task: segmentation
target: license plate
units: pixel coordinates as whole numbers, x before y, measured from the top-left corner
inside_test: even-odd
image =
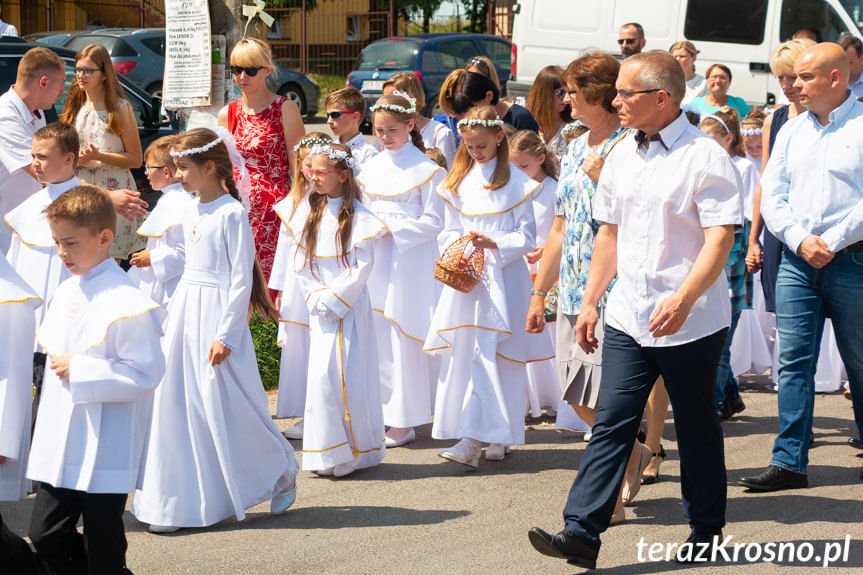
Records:
[[[362,83],[362,91],[382,91],[384,80],[364,80]]]

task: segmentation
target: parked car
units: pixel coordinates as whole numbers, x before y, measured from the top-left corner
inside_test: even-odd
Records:
[[[125,77],[120,76],[119,81],[134,110],[143,150],[158,137],[177,133],[179,125],[175,122],[160,116],[161,104],[160,97],[152,96]],[[35,47],[33,43],[9,40],[0,40],[0,93],[5,93],[15,81],[18,65],[24,54],[29,50]],[[51,45],[42,44],[56,53],[64,60],[66,73],[65,92],[57,101],[53,109],[45,111],[48,123],[57,119],[65,104],[65,98],[74,75],[75,51]],[[153,207],[159,194],[153,194],[143,171],[143,166],[132,170],[136,183],[144,198]]]
[[[93,31],[72,32],[58,32],[56,36],[40,36],[54,33],[31,34],[27,38],[40,43],[54,44],[72,49],[76,51],[90,44],[95,43],[105,46],[111,56],[113,65],[118,74],[125,76],[151,94],[161,96],[165,62],[165,28],[138,29],[134,28],[107,28]],[[316,82],[303,74],[277,65],[268,79],[271,88],[274,92],[287,97],[298,105],[302,115],[312,116],[318,112],[320,91]],[[65,37],[58,36],[66,33]]]
[[[488,56],[494,64],[502,85],[503,95],[510,72],[511,43],[503,39],[492,35],[468,33],[452,34],[424,34],[386,38],[369,44],[360,53],[355,70],[348,75],[347,85],[357,87],[363,94],[368,107],[381,96],[384,81],[397,72],[412,72],[420,79],[426,98],[426,107],[420,112],[430,117],[441,113],[438,97],[443,81],[452,70],[465,67],[471,59],[477,56]]]
[[[860,0],[668,0],[661,3],[631,0],[612,2],[593,0],[520,0],[514,7],[513,40],[513,64],[508,93],[512,96],[526,95],[539,69],[550,64],[566,66],[586,49],[600,50],[621,56],[617,42],[619,26],[628,22],[639,22],[645,29],[646,49],[668,49],[675,41],[690,40],[699,51],[697,67],[701,73],[714,63],[723,63],[731,69],[733,76],[730,93],[754,104],[772,104],[781,93],[778,82],[770,72],[769,61],[772,51],[799,30],[812,30],[821,41],[834,42],[843,31],[863,39],[860,28],[862,4]]]
[[[77,31],[45,31],[27,35],[23,37],[26,41],[42,44],[61,46],[73,35],[80,33]]]

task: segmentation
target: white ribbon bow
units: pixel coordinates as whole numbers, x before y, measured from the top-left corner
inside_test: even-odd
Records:
[[[244,31],[244,37],[249,25],[257,15],[267,27],[271,27],[275,20],[274,18],[264,11],[265,5],[265,0],[253,0],[253,4],[243,5],[242,14],[248,18]]]

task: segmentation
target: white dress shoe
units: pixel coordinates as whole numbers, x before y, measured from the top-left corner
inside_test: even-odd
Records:
[[[485,452],[485,456],[486,460],[499,461],[503,460],[510,451],[510,447],[506,445],[493,443],[489,445]]]
[[[441,458],[468,466],[475,469],[478,467],[481,451],[479,442],[464,438],[452,447],[440,450],[438,454]]]
[[[297,490],[296,482],[293,487],[272,497],[270,511],[272,516],[280,515],[289,509],[295,502]]]
[[[416,439],[416,435],[413,428],[409,428],[409,430],[402,437],[396,438],[392,438],[388,435],[385,436],[385,446],[388,448],[399,447],[411,442]]]
[[[283,434],[286,439],[293,440],[300,440],[303,438],[304,424],[304,420],[300,419],[294,426],[284,431]]]
[[[159,534],[166,534],[176,532],[182,528],[174,526],[156,525],[150,525],[148,529],[150,533]]]
[[[346,463],[342,463],[335,466],[333,470],[333,476],[339,478],[347,476],[353,473],[355,470],[350,464]]]

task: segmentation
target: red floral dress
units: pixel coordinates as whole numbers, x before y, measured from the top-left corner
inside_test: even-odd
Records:
[[[268,108],[256,115],[246,114],[239,100],[229,105],[229,127],[236,140],[237,147],[245,160],[251,183],[249,218],[256,248],[257,259],[268,282],[277,244],[280,221],[273,209],[274,205],[288,194],[291,186],[290,165],[286,148],[281,110],[286,98],[278,97]],[[239,179],[239,171],[234,167],[234,178]]]

